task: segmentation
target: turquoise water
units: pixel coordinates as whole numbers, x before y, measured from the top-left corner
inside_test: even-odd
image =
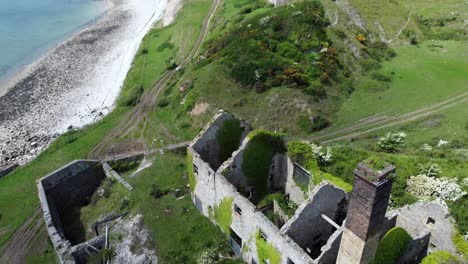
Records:
[[[32,62],[49,49],[73,34],[83,27],[97,18],[105,11],[105,1],[87,0],[0,0],[0,81],[4,80],[26,65]]]

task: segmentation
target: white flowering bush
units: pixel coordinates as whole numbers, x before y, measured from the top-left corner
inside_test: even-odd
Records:
[[[432,151],[433,148],[428,144],[426,143],[422,145],[421,148],[423,151]]]
[[[330,146],[326,148],[326,152],[323,152],[323,147],[315,144],[313,143],[310,144],[312,151],[312,152],[315,158],[318,162],[320,164],[326,164],[332,161],[332,157],[333,157]]]
[[[378,145],[381,150],[385,152],[392,153],[396,152],[400,147],[404,145],[406,137],[407,137],[406,133],[402,132],[393,133],[389,132],[385,136],[380,138],[378,142]]]
[[[440,147],[438,148],[448,145],[449,141],[448,141],[441,139],[440,139],[437,144],[437,147]]]
[[[415,176],[411,176],[407,181],[407,191],[422,201],[426,201],[438,198],[448,201],[455,202],[466,194],[457,183],[456,179],[441,178],[441,179],[430,177],[424,174],[420,174]]]
[[[218,259],[217,253],[215,249],[213,248],[211,248],[206,250],[201,253],[197,260],[197,264],[214,264],[218,263],[217,259]]]

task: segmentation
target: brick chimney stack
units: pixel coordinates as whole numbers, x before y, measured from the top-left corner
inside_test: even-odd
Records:
[[[373,260],[379,241],[381,230],[388,205],[393,179],[396,169],[392,164],[379,171],[375,171],[364,163],[359,163],[354,173],[355,177],[346,222],[344,227],[339,252],[336,264],[366,264]]]

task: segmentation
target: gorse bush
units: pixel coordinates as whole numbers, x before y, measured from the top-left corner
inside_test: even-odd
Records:
[[[312,93],[323,94],[324,91],[316,86],[311,89],[307,89],[315,79],[326,84],[338,77],[343,66],[339,63],[337,50],[331,44],[324,29],[329,24],[324,14],[324,9],[318,1],[308,1],[273,9],[239,23],[224,37],[209,43],[207,57],[219,58],[233,79],[245,86],[254,87],[258,93],[271,88],[284,85],[298,87]],[[247,7],[242,12],[250,12],[251,8]]]

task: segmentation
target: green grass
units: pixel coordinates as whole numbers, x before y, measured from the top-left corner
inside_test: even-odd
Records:
[[[411,239],[411,237],[404,228],[396,227],[388,231],[379,243],[376,253],[375,257],[372,263],[379,264],[392,264],[396,263],[398,259],[405,251],[408,243]]]
[[[206,249],[226,243],[225,235],[205,217],[198,212],[193,203],[190,196],[189,189],[187,188],[188,180],[185,175],[186,159],[184,155],[169,153],[156,156],[154,162],[151,167],[141,172],[135,177],[128,181],[136,188],[132,193],[131,200],[133,205],[132,213],[142,213],[144,216],[144,223],[150,230],[156,243],[160,263],[195,263],[199,254]],[[154,183],[160,188],[170,192],[159,199],[154,199],[149,194]],[[186,192],[185,196],[181,199],[176,198],[169,193],[177,188]]]
[[[468,47],[462,43],[453,41],[442,41],[436,44],[443,48],[433,48],[431,42],[426,42],[418,46],[406,46],[397,49],[398,56],[390,61],[384,62],[380,72],[388,74],[394,73],[393,79],[388,88],[383,91],[375,91],[358,87],[347,102],[343,105],[337,114],[337,118],[330,130],[350,125],[360,120],[377,114],[391,116],[408,112],[442,101],[466,91],[466,73],[468,69],[468,65],[462,54],[468,52]]]
[[[250,141],[248,142],[243,154],[242,170],[246,178],[249,185],[253,187],[256,201],[260,201],[269,192],[268,183],[268,176],[269,168],[271,164],[273,156],[277,153],[281,153],[285,151],[282,136],[268,131],[254,131],[249,134]]]
[[[434,252],[433,252],[422,260],[421,264],[456,264],[460,263],[459,259],[455,256],[453,256],[450,252],[444,251],[436,251]]]
[[[191,153],[188,152],[187,155],[187,170],[189,183],[190,191],[192,192],[194,191],[196,186],[196,182],[193,165],[193,158],[191,154]]]
[[[267,263],[274,264],[280,264],[281,262],[281,253],[270,243],[266,243],[268,242],[264,240],[264,238],[260,236],[260,231],[257,231],[255,235],[257,251],[257,254],[260,262],[263,263],[267,261],[270,261]]]
[[[95,222],[102,220],[103,217],[115,215],[127,212],[129,208],[129,199],[130,193],[121,183],[107,179],[100,186],[107,189],[103,197],[98,197],[97,193],[94,194],[90,204],[81,208],[80,220],[84,227],[87,239],[90,239],[95,236],[94,231],[92,227]]]

